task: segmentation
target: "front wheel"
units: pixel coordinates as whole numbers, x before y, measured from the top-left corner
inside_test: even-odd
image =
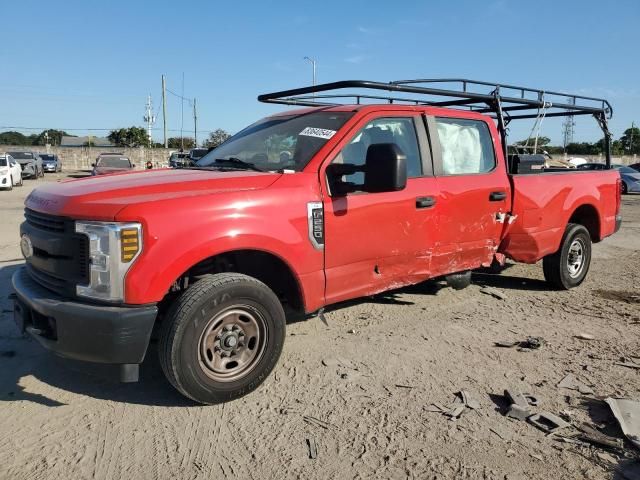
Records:
[[[569,289],[578,286],[584,281],[589,269],[591,258],[591,238],[589,232],[584,226],[577,224],[568,224],[564,234],[560,248],[556,253],[544,257],[543,262],[543,270],[545,279],[547,282],[560,289]]]
[[[625,195],[626,194],[628,193],[628,188],[626,183],[624,182],[622,182],[621,189],[621,194]]]
[[[160,332],[159,355],[162,368],[168,380],[180,393],[202,404],[214,404],[232,400],[244,396],[258,387],[267,377],[275,366],[282,351],[285,337],[285,315],[281,304],[276,295],[263,283],[249,276],[233,273],[223,273],[204,277],[189,288],[170,309],[162,323]]]

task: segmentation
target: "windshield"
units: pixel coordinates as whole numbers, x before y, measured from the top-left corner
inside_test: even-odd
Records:
[[[198,161],[197,167],[215,166],[218,159],[222,168],[243,168],[237,160],[251,164],[258,169],[268,171],[286,169],[301,171],[318,151],[344,124],[354,114],[351,112],[314,112],[306,114],[271,117],[259,121],[241,131]],[[236,164],[223,161],[231,159],[236,159]]]
[[[0,157],[0,167],[6,167],[8,165],[6,157]]]
[[[55,159],[54,155],[50,154],[41,154],[40,157],[45,161],[54,161]]]
[[[33,153],[29,152],[9,152],[9,153],[14,159],[21,160],[29,159],[30,160],[34,158]]]
[[[103,157],[98,160],[97,166],[100,167],[123,168],[130,168],[131,165],[129,159],[125,157]]]

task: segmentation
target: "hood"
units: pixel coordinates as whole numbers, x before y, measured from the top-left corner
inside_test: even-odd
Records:
[[[36,159],[16,159],[17,162],[22,165],[26,165],[32,163],[36,163]]]
[[[200,196],[266,188],[279,178],[282,174],[241,171],[211,171],[162,169],[121,173],[44,184],[32,192],[25,200],[25,207],[45,213],[80,219],[114,220],[118,212],[128,205],[189,197],[196,197]]]

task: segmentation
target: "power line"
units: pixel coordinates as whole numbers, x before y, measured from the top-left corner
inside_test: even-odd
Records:
[[[26,130],[35,131],[55,130],[62,131],[110,131],[117,130],[124,127],[106,128],[68,128],[46,127],[33,127],[11,126],[0,126],[0,129]],[[150,130],[157,131],[164,130],[160,127],[154,127]],[[167,131],[172,132],[180,132],[180,129],[167,129]],[[205,129],[200,131],[211,132],[216,129]],[[1,134],[6,132],[0,132]]]

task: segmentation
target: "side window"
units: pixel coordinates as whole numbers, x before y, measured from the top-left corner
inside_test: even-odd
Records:
[[[488,126],[484,121],[453,118],[436,117],[435,121],[441,149],[442,159],[442,170],[445,175],[456,175],[486,173],[494,169],[496,165],[496,161],[491,137]]]
[[[378,118],[366,124],[340,152],[333,162],[338,163],[352,164],[360,166],[365,164],[367,150],[370,145],[382,143],[396,143],[407,157],[407,174],[409,178],[422,176],[422,166],[413,117],[397,117],[395,118]],[[345,181],[360,185],[364,183],[364,175],[361,171],[352,175],[345,176]]]

